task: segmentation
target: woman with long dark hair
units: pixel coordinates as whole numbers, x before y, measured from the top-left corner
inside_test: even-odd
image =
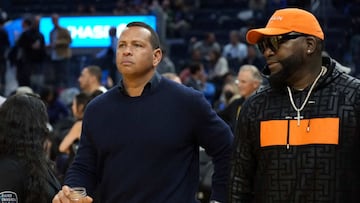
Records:
[[[43,102],[37,96],[30,94],[16,94],[8,98],[0,108],[0,175],[1,179],[0,184],[0,201],[10,202],[39,203],[48,203],[60,188],[60,186],[52,171],[51,163],[47,157],[44,149],[44,145],[49,133],[47,126],[48,118],[46,108]]]

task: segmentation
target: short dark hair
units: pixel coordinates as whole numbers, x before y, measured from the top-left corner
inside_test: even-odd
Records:
[[[202,64],[200,63],[193,62],[195,63],[191,63],[189,66],[189,70],[191,74],[195,74],[201,70],[202,66]]]
[[[75,97],[77,108],[80,108],[81,104],[83,106],[82,111],[84,111],[87,105],[91,100],[93,98],[91,94],[88,94],[84,92],[81,92],[76,95],[75,96]]]
[[[33,19],[29,18],[31,17],[27,17],[23,19],[23,21],[26,25],[31,26],[33,25]]]
[[[151,35],[150,38],[150,42],[153,48],[153,49],[157,49],[160,48],[160,42],[159,37],[155,30],[152,27],[145,23],[141,22],[130,22],[132,23],[128,23],[126,27],[136,27],[134,26],[142,27],[150,31]]]
[[[50,103],[52,103],[56,101],[59,95],[54,86],[48,85],[42,87],[39,94],[42,101]],[[48,100],[49,96],[51,99],[52,100]]]
[[[91,65],[84,68],[87,68],[89,73],[94,76],[95,76],[98,82],[101,83],[102,77],[102,71],[100,67],[96,65]]]

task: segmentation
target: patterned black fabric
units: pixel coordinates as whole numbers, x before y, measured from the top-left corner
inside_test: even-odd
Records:
[[[229,202],[233,203],[240,202],[297,202],[315,203],[324,202],[360,202],[360,137],[359,133],[360,121],[360,81],[348,75],[340,73],[335,67],[335,63],[328,58],[324,58],[324,64],[327,68],[327,72],[320,79],[301,114],[304,118],[301,123],[303,126],[306,119],[319,118],[339,118],[339,132],[334,132],[338,137],[338,144],[322,144],[290,145],[288,149],[285,145],[276,145],[261,147],[260,132],[260,122],[276,120],[294,120],[296,112],[291,105],[288,93],[284,90],[278,91],[267,88],[248,100],[243,106],[238,123],[235,141],[235,147],[232,160],[232,168],[230,182]],[[302,91],[292,90],[295,103],[298,108],[305,99],[309,89]],[[278,132],[273,131],[273,136]]]

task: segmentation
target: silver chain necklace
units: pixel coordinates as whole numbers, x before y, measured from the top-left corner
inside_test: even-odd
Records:
[[[292,104],[292,106],[297,113],[297,117],[295,117],[297,120],[297,126],[300,126],[300,120],[302,117],[301,118],[300,113],[304,108],[307,103],[308,100],[311,94],[313,89],[320,78],[326,71],[326,68],[322,66],[322,68],[319,74],[314,81],[309,90],[305,99],[300,108],[297,107],[294,102],[291,90],[289,86],[287,86],[287,88],[291,104]]]

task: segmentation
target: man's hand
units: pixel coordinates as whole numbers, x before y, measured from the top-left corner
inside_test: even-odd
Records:
[[[69,187],[65,185],[65,186],[62,187],[62,191],[61,189],[55,196],[52,201],[52,203],[92,203],[93,201],[93,199],[91,197],[87,196],[86,197],[79,200],[71,200],[69,196],[70,196],[70,187]]]

